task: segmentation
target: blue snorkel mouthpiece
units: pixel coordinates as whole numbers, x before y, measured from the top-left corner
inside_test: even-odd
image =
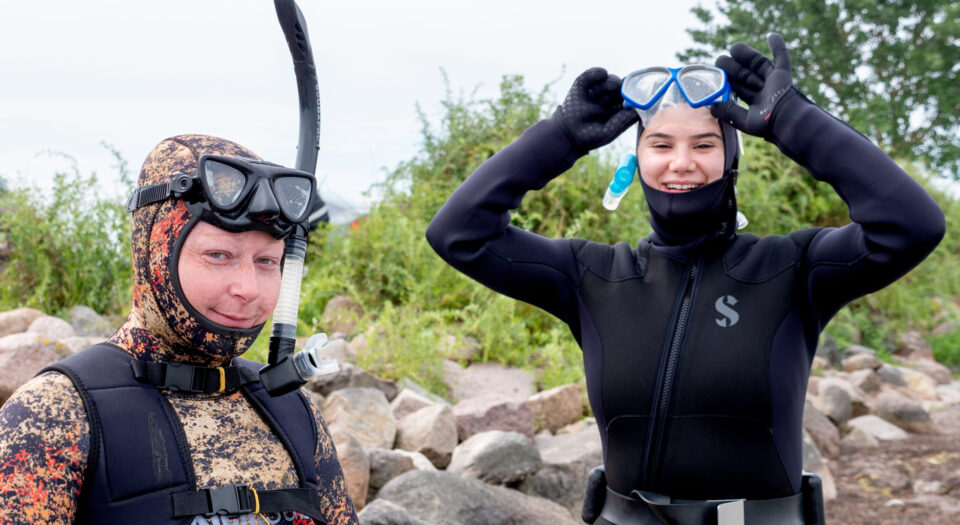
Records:
[[[637,156],[631,153],[627,153],[622,156],[613,179],[607,188],[604,196],[602,202],[603,207],[611,211],[616,210],[621,200],[628,190],[631,183],[633,182],[637,167]]]

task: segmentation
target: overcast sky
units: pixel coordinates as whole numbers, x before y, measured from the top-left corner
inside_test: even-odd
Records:
[[[238,141],[268,160],[287,165],[294,163],[298,126],[298,104],[292,63],[271,0],[166,0],[162,2],[88,0],[8,0],[0,3],[0,175],[10,180],[29,180],[48,187],[54,173],[70,167],[65,159],[40,153],[50,149],[75,156],[81,173],[95,172],[108,183],[116,178],[111,155],[99,144],[104,141],[118,148],[136,174],[147,153],[163,138],[182,133],[205,133]],[[420,126],[414,105],[418,103],[437,123],[445,90],[441,69],[446,71],[453,91],[493,96],[503,74],[524,74],[528,88],[538,90],[552,80],[558,102],[579,72],[598,64],[621,76],[639,67],[676,64],[676,52],[692,44],[685,30],[697,24],[690,11],[696,0],[647,1],[635,0],[486,0],[480,3],[445,0],[409,0],[405,2],[299,0],[311,36],[318,72],[322,112],[321,145],[317,174],[327,190],[354,201],[374,181],[419,150]]]

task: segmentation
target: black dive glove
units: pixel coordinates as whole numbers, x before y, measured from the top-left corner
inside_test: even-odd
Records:
[[[578,76],[563,102],[552,115],[559,122],[574,144],[585,153],[591,150],[608,144],[640,118],[633,109],[624,108],[621,93],[621,79],[615,75],[609,74],[604,68],[594,67]]]
[[[779,34],[773,33],[768,38],[768,44],[774,57],[774,63],[750,46],[741,42],[736,43],[729,49],[732,56],[722,55],[714,63],[725,71],[732,88],[737,96],[749,104],[749,108],[745,109],[733,101],[719,103],[711,106],[711,114],[719,120],[727,122],[738,129],[752,135],[771,139],[774,118],[786,100],[800,93],[793,84],[791,75],[789,54],[783,39]]]

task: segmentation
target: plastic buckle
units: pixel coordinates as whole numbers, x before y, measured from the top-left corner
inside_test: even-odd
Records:
[[[216,515],[235,515],[251,513],[255,509],[250,505],[250,498],[247,494],[250,486],[243,484],[229,485],[213,489],[209,488],[203,490],[206,490],[211,511],[203,515],[210,517]]]
[[[745,506],[743,498],[738,500],[730,501],[721,504],[717,506],[717,525],[745,525]]]
[[[164,378],[163,388],[169,389],[175,391],[195,392],[198,390],[194,387],[196,367],[180,363],[166,363]],[[201,374],[200,382],[205,383],[205,376]],[[201,384],[199,391],[202,392],[205,385]]]

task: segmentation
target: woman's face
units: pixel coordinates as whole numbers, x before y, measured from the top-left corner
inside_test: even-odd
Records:
[[[724,157],[723,141],[719,122],[711,116],[707,108],[692,108],[684,104],[663,109],[653,117],[642,133],[637,148],[638,167],[643,181],[652,188],[671,193],[680,193],[693,190],[720,179],[723,175]]]
[[[283,257],[284,243],[263,232],[255,231],[231,233],[201,221],[191,230],[182,247],[178,265],[179,280],[186,299],[198,312],[212,322],[234,328],[251,328],[267,321],[277,303],[281,280],[280,263]]]

